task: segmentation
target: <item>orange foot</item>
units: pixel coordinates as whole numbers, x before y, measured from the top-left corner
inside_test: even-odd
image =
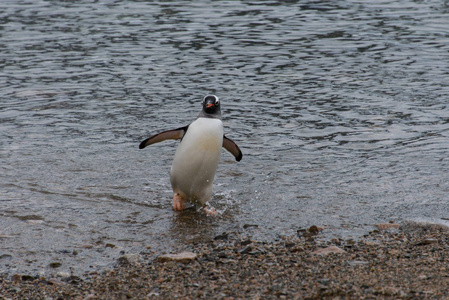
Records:
[[[175,193],[173,197],[173,210],[176,211],[181,211],[185,209],[185,200],[180,194],[176,193]]]

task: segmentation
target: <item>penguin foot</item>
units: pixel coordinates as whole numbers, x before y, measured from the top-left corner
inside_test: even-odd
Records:
[[[180,194],[176,193],[175,193],[173,197],[173,210],[176,211],[181,211],[185,209],[185,200]]]

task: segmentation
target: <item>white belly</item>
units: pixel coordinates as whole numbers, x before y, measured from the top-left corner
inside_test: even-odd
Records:
[[[204,118],[199,118],[191,124],[176,151],[171,170],[171,182],[174,192],[182,195],[186,200],[198,202],[202,205],[211,199],[212,193],[212,185],[220,157],[223,140],[223,128],[222,121],[218,119]]]

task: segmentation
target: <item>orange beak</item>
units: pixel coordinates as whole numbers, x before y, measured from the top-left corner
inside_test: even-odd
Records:
[[[212,103],[210,103],[206,105],[206,108],[209,108],[215,105]]]

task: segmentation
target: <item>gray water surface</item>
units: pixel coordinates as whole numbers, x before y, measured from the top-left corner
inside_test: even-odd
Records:
[[[445,222],[449,217],[449,139],[449,6],[447,1],[229,1],[162,2],[106,1],[1,1],[0,15],[0,271],[9,273],[18,272],[46,274],[54,272],[82,272],[110,267],[122,253],[145,253],[154,254],[188,248],[190,243],[209,240],[223,232],[238,232],[255,239],[271,241],[312,225],[325,226],[324,237],[360,237],[380,222],[410,220]],[[239,164],[224,150],[215,181],[215,193],[211,203],[219,212],[219,217],[211,218],[191,210],[181,213],[172,212],[169,172],[177,141],[169,141],[139,150],[140,141],[156,132],[188,125],[200,111],[202,97],[210,93],[220,96],[226,135],[240,146],[245,155]],[[48,266],[54,261],[62,263],[56,270]]]

